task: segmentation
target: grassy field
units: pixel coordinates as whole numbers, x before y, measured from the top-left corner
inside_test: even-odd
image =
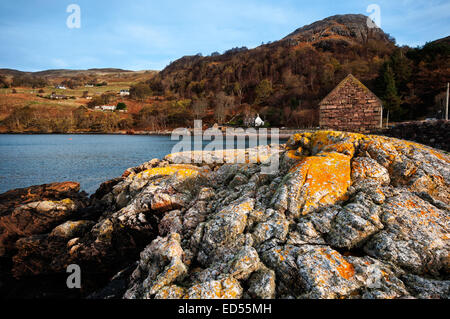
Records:
[[[99,78],[98,82],[107,82],[108,84],[104,86],[87,87],[83,86],[72,89],[56,89],[55,85],[61,82],[68,78],[52,78],[49,85],[43,88],[38,88],[34,89],[27,87],[4,88],[0,89],[0,122],[8,118],[16,109],[20,109],[27,106],[35,110],[40,118],[52,119],[57,119],[72,118],[72,112],[81,106],[87,105],[91,100],[82,97],[87,90],[89,97],[99,96],[105,93],[112,93],[117,94],[109,104],[114,105],[120,102],[124,102],[127,106],[127,113],[119,113],[118,116],[123,119],[131,118],[131,116],[141,110],[145,103],[140,101],[136,101],[119,95],[120,90],[129,89],[133,85],[149,78],[153,74],[146,72],[137,72],[124,76],[116,76],[112,75]],[[45,97],[49,96],[54,92],[59,95],[65,95],[69,99],[59,100],[53,100]],[[6,132],[8,128],[0,123],[0,132]],[[90,111],[93,112],[103,112],[101,111]]]
[[[49,84],[45,87],[35,89],[28,87],[0,88],[0,132],[6,132],[10,131],[21,132],[29,128],[28,124],[22,125],[21,114],[26,114],[27,110],[22,108],[31,107],[33,123],[31,129],[39,130],[39,123],[43,123],[48,126],[49,121],[59,125],[68,119],[72,122],[75,110],[81,106],[85,106],[92,100],[83,97],[87,91],[87,96],[92,98],[107,93],[112,93],[113,98],[107,104],[114,105],[123,101],[127,106],[127,112],[116,112],[112,114],[98,110],[89,110],[92,118],[116,118],[131,121],[132,115],[139,112],[143,106],[154,103],[150,100],[145,102],[133,100],[128,97],[123,97],[119,95],[120,90],[129,89],[133,85],[147,80],[155,75],[156,71],[121,72],[71,71],[64,72],[56,70],[42,73]],[[54,88],[67,80],[74,80],[79,83],[81,78],[81,83],[92,81],[99,83],[107,82],[107,85],[90,87],[84,85],[71,89],[58,89]],[[47,98],[53,93],[64,95],[68,98],[60,101]],[[10,84],[13,78],[9,76]],[[21,123],[16,125],[10,123]]]
[[[19,94],[38,95],[36,94],[46,95],[50,95],[53,91],[54,93],[69,96],[81,97],[86,90],[90,96],[100,95],[106,92],[112,92],[119,93],[123,89],[129,89],[131,85],[135,84],[135,82],[115,82],[105,86],[93,87],[80,87],[73,89],[69,89],[69,88],[65,90],[61,89],[57,89],[53,86],[49,86],[42,88],[38,89],[24,88],[15,88],[16,92]],[[0,91],[0,95],[7,95],[12,94],[13,89],[10,88],[6,89],[2,88]],[[44,93],[39,93],[40,89],[44,91]]]
[[[44,91],[43,95],[50,95],[53,91],[57,94],[62,94],[68,96],[82,97],[83,94],[86,90],[90,96],[100,95],[107,92],[119,93],[120,90],[124,89],[128,89],[133,85],[149,79],[154,76],[155,71],[136,71],[138,72],[120,73],[97,73],[95,77],[98,83],[105,82],[109,84],[105,86],[86,87],[82,86],[72,89],[63,90],[54,88],[56,85],[61,83],[65,80],[70,80],[71,76],[63,77],[59,76],[47,77],[49,84],[47,87],[41,89]],[[15,88],[18,94],[37,95],[40,89],[23,88]],[[1,87],[0,91],[0,95],[7,95],[12,94],[12,88],[5,89]]]

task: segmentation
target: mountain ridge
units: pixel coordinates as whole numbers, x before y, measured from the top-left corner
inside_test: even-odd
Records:
[[[153,70],[142,70],[136,71],[117,68],[100,68],[78,69],[52,69],[37,71],[23,71],[15,69],[5,68],[0,68],[0,75],[9,76],[22,76],[27,75],[43,77],[66,77],[82,75],[95,75],[104,74],[127,73],[140,73],[149,71],[150,72],[156,72]]]
[[[330,27],[342,24],[346,24],[351,23],[347,27],[350,33],[346,35],[354,36],[358,39],[362,39],[361,35],[356,34],[353,29],[355,28],[355,22],[360,23],[359,27],[366,25],[367,29],[371,29],[367,25],[367,19],[371,19],[369,17],[362,14],[340,14],[338,15],[333,15],[298,28],[286,36],[280,39],[267,44],[263,44],[254,48],[245,50],[251,51],[263,47],[269,46],[286,41],[303,39],[306,40],[304,36],[310,33],[310,31],[317,31],[324,27]],[[32,75],[40,75],[64,72],[77,74],[75,73],[103,72],[107,73],[126,72],[134,72],[136,73],[149,71],[156,72],[160,72],[157,70],[131,70],[111,67],[112,68],[68,69],[49,69],[37,71],[25,71],[17,69],[7,68],[0,68],[0,75],[23,75],[27,74]],[[173,64],[180,60],[193,59],[199,59],[212,56],[192,55],[186,55],[170,63]],[[436,39],[423,44],[423,47],[428,43],[450,42],[450,36],[447,37]],[[380,28],[374,28],[376,34],[390,36]],[[342,36],[346,34],[338,34],[343,31],[338,28],[329,30],[334,33]],[[221,56],[234,49],[231,49],[215,56]],[[331,36],[334,34],[322,34],[322,38]]]

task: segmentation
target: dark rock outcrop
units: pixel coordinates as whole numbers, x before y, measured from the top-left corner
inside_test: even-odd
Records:
[[[21,238],[44,233],[49,232],[56,226],[68,220],[88,204],[86,195],[78,193],[80,186],[78,183],[70,182],[65,182],[29,187],[31,188],[17,189],[0,195],[0,207],[1,211],[0,224],[0,256],[8,255],[9,251],[14,249],[14,243]]]
[[[79,193],[80,183],[71,182],[48,184],[13,190],[0,195],[0,274],[0,292],[8,292],[7,282],[14,282],[14,285],[23,285],[13,281],[12,276],[19,278],[29,274],[35,275],[49,272],[49,265],[52,261],[52,257],[60,255],[61,246],[66,245],[59,239],[64,233],[77,232],[84,227],[80,224],[75,227],[62,227],[68,225],[68,221],[82,218],[86,213],[85,209],[90,204],[86,193]],[[57,231],[51,236],[52,240],[47,240],[48,234],[56,227]],[[26,284],[24,289],[28,289]]]
[[[67,198],[77,198],[81,196],[78,193],[80,189],[80,184],[75,182],[65,182],[61,183],[54,183],[28,187],[29,188],[16,189],[0,194],[0,216],[9,215],[16,207],[32,202],[47,200],[59,200]]]

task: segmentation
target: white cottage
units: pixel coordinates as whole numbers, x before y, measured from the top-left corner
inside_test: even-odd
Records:
[[[120,90],[120,96],[129,96],[130,94],[129,90]]]
[[[102,111],[114,111],[116,110],[116,106],[112,105],[104,105],[102,106],[101,107]]]
[[[254,121],[255,127],[259,127],[264,126],[265,122],[260,118],[259,114],[258,114]]]

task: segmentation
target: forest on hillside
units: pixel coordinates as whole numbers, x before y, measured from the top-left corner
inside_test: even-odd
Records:
[[[317,110],[320,100],[328,94],[343,78],[352,73],[371,89],[382,100],[392,119],[396,121],[412,120],[427,117],[442,118],[442,109],[438,97],[445,90],[446,84],[450,79],[450,42],[448,37],[446,40],[429,43],[420,48],[398,47],[394,43],[377,40],[370,40],[365,44],[349,45],[345,42],[330,42],[326,48],[307,45],[292,48],[285,43],[265,46],[252,50],[246,50],[217,56],[203,57],[197,56],[184,58],[168,67],[154,78],[146,82],[152,94],[174,95],[180,98],[191,99],[194,105],[200,101],[206,101],[213,110],[219,108],[219,113],[223,113],[220,101],[216,98],[219,93],[234,100],[225,112],[228,119],[237,113],[252,110],[261,114],[273,125],[296,127],[317,125]]]

